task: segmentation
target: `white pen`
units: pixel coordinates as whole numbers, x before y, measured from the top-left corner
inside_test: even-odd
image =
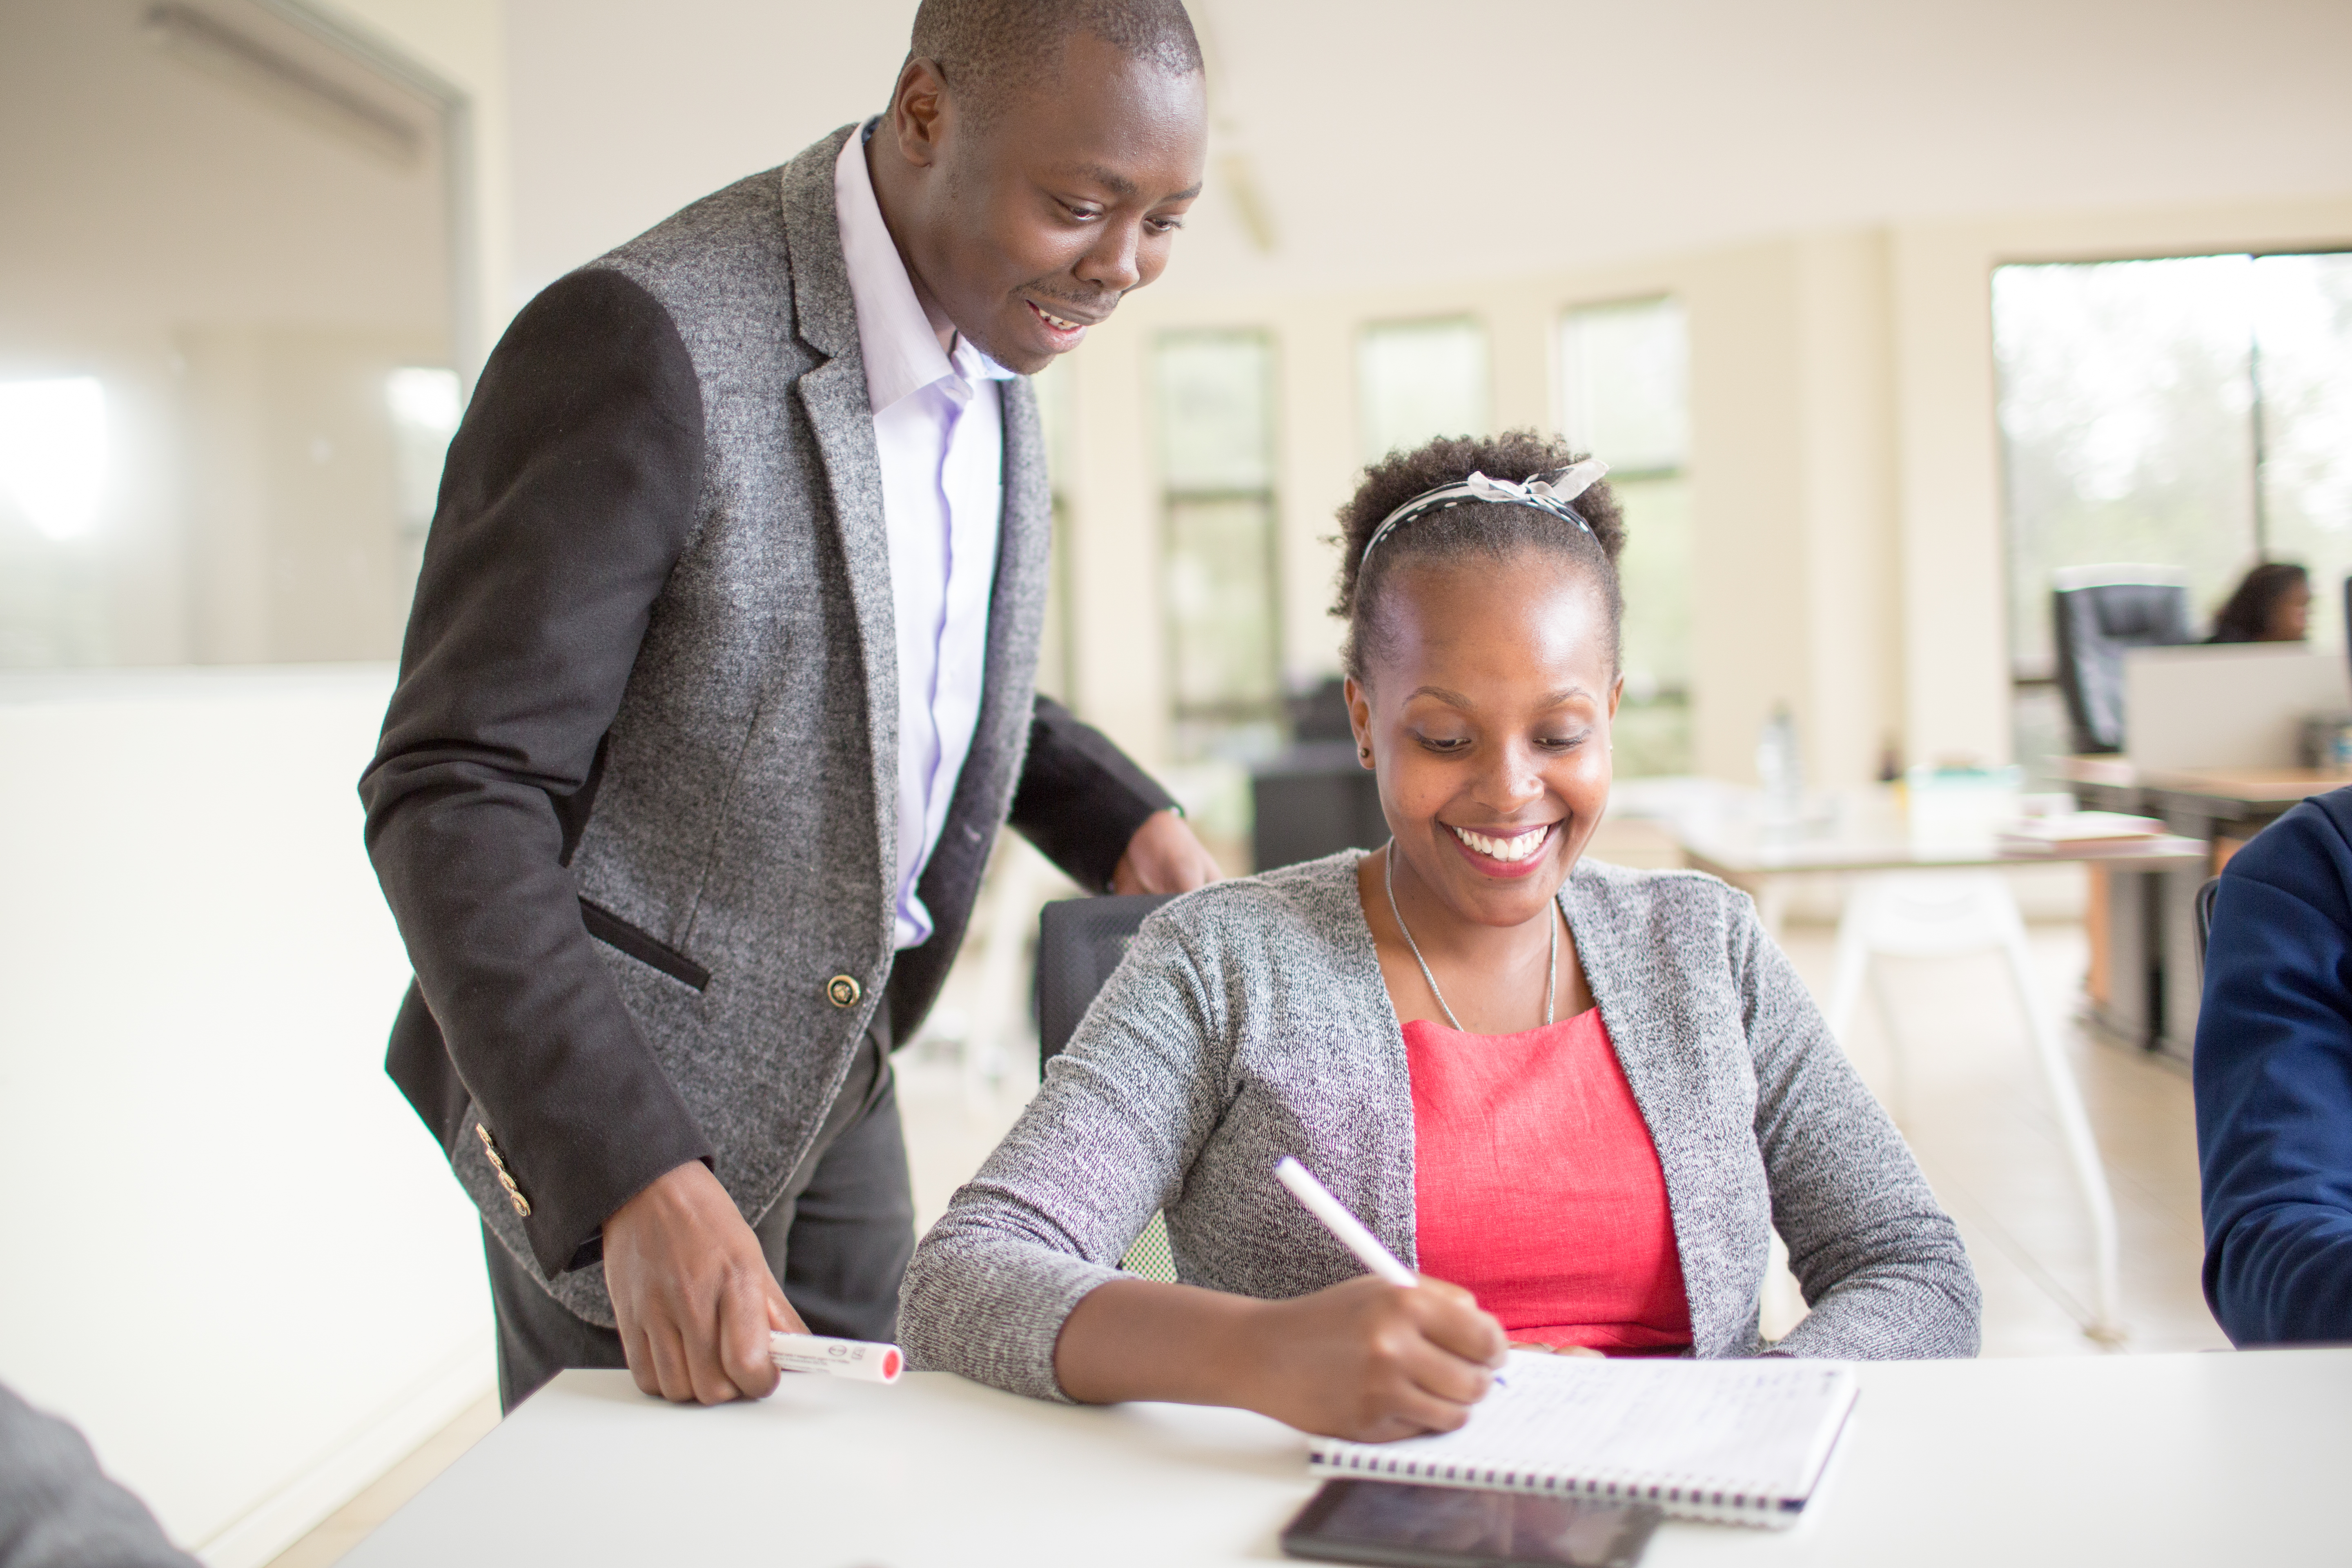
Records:
[[[1324,1187],[1315,1176],[1295,1158],[1285,1155],[1275,1167],[1275,1176],[1312,1216],[1377,1277],[1408,1289],[1419,1284],[1416,1276],[1404,1267],[1366,1226]]]
[[[1413,1288],[1420,1280],[1296,1158],[1285,1155],[1275,1167],[1276,1177],[1311,1215],[1378,1278],[1399,1287]],[[1506,1385],[1506,1379],[1498,1371],[1492,1379],[1497,1386]]]
[[[897,1382],[904,1368],[904,1355],[896,1344],[861,1342],[822,1336],[775,1331],[771,1334],[771,1361],[781,1371],[821,1373],[857,1380],[889,1384]]]

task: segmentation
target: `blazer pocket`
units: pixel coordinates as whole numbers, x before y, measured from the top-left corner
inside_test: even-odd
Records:
[[[709,971],[672,947],[583,897],[579,900],[585,931],[593,938],[699,993],[706,990],[710,978]]]

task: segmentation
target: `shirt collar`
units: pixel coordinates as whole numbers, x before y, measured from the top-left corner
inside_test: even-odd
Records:
[[[1010,380],[1017,374],[1000,365],[959,332],[952,355],[941,350],[879,209],[863,149],[876,122],[871,121],[845,142],[836,163],[835,184],[839,230],[856,319],[872,411],[877,415],[913,394],[953,375],[968,384],[982,379]]]

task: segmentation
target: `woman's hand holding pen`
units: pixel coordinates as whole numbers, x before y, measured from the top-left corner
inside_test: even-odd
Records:
[[[1364,1276],[1297,1299],[1276,1301],[1137,1279],[1113,1279],[1085,1295],[1066,1319],[1055,1350],[1055,1373],[1066,1395],[1087,1404],[1151,1399],[1247,1407],[1316,1435],[1374,1441],[1458,1427],[1492,1384],[1506,1350],[1502,1327],[1457,1285],[1425,1279],[1408,1288]]]
[[[1257,1303],[1256,1321],[1244,1337],[1244,1376],[1252,1396],[1237,1401],[1307,1432],[1362,1441],[1382,1441],[1459,1427],[1490,1388],[1506,1355],[1506,1334],[1496,1319],[1477,1307],[1470,1292],[1447,1281],[1424,1279],[1410,1289],[1368,1276],[1289,1300]]]
[[[1277,1163],[1275,1178],[1371,1273],[1299,1298],[1276,1301],[1139,1279],[1110,1280],[1084,1296],[1066,1319],[1055,1351],[1055,1376],[1069,1397],[1092,1404],[1145,1398],[1255,1409],[1308,1433],[1361,1441],[1382,1441],[1459,1427],[1490,1388],[1508,1350],[1503,1327],[1460,1286],[1413,1274],[1294,1157]]]

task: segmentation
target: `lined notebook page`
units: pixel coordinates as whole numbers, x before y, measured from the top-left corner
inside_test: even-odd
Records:
[[[1457,1432],[1373,1446],[1318,1439],[1312,1449],[1318,1468],[1489,1487],[1653,1494],[1672,1511],[1791,1513],[1783,1505],[1808,1498],[1855,1394],[1853,1374],[1834,1364],[1792,1361],[1612,1361],[1514,1352],[1500,1384],[1472,1411],[1468,1423]]]

